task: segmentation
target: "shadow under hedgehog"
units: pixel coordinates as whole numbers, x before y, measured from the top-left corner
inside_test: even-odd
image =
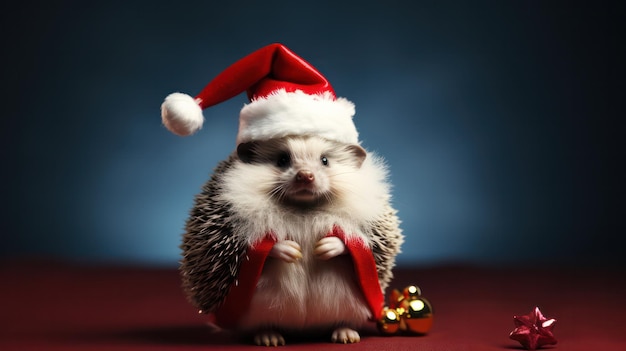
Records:
[[[217,325],[252,337],[257,345],[276,346],[285,344],[284,334],[328,333],[334,343],[353,343],[361,341],[358,330],[366,323],[380,318],[384,302],[384,291],[392,278],[392,270],[403,239],[396,211],[392,206],[386,167],[382,159],[361,147],[353,120],[355,105],[344,98],[337,98],[328,80],[311,65],[281,44],[270,44],[237,61],[217,76],[194,98],[186,94],[174,93],[167,97],[162,106],[162,122],[172,133],[183,136],[192,134],[201,128],[204,121],[202,110],[227,100],[245,91],[249,99],[240,112],[236,151],[218,165],[196,198],[188,220],[181,247],[183,254],[180,268],[184,289],[190,301],[204,313],[212,314]]]

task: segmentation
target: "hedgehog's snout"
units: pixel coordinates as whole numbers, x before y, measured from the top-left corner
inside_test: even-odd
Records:
[[[315,181],[315,177],[314,173],[308,170],[299,170],[296,175],[295,178],[295,182],[301,184],[311,184]]]

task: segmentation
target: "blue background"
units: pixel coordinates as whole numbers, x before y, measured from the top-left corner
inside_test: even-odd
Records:
[[[428,265],[450,263],[497,264],[562,263],[624,263],[619,237],[624,234],[623,178],[624,136],[617,105],[623,105],[623,83],[616,78],[624,63],[617,57],[617,7],[605,2],[576,3],[567,1],[361,1],[347,6],[335,1],[298,2],[269,0],[260,2],[169,1],[17,3],[2,13],[3,47],[2,207],[2,257],[52,257],[81,261],[176,265],[182,228],[195,196],[215,165],[234,149],[238,112],[246,101],[244,94],[205,111],[205,128],[193,137],[181,138],[170,134],[160,123],[160,105],[165,95],[179,90],[195,96],[210,79],[236,60],[268,43],[282,42],[319,69],[330,80],[338,94],[352,100],[358,108],[355,120],[365,147],[384,156],[390,165],[394,196],[406,238],[400,265]]]

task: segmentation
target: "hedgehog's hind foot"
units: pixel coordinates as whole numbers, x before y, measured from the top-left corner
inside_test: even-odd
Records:
[[[285,346],[285,340],[281,334],[275,331],[262,331],[257,333],[254,337],[254,344],[261,346]]]
[[[356,343],[360,342],[360,336],[357,331],[347,327],[340,327],[335,329],[330,340],[334,343],[345,343],[343,344],[352,343]]]

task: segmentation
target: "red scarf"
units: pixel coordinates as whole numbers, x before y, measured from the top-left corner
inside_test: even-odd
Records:
[[[236,327],[240,319],[248,309],[262,271],[265,262],[276,241],[274,235],[268,235],[250,247],[247,252],[247,259],[241,263],[238,278],[238,284],[232,286],[223,304],[215,313],[216,323],[225,328],[232,328]],[[384,302],[384,297],[380,285],[373,255],[370,249],[360,237],[354,235],[347,238],[341,227],[335,226],[327,236],[334,236],[340,238],[345,244],[354,264],[354,268],[360,287],[374,320],[378,320],[380,318]]]

